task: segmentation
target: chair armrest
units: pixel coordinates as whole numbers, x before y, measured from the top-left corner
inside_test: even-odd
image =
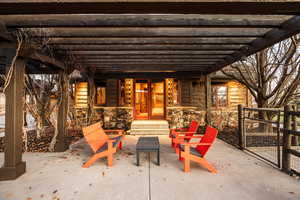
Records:
[[[113,139],[117,137],[123,136],[125,135],[118,133],[120,134],[109,135],[111,136],[110,139]]]
[[[114,132],[123,133],[125,131],[123,130],[114,129],[110,130],[104,130],[105,134],[107,132]]]
[[[175,129],[170,129],[170,131],[176,131],[174,132],[179,131],[177,132],[187,131],[189,129],[187,128],[173,128]]]
[[[197,138],[201,138],[204,136],[178,136],[179,139],[188,139]]]
[[[196,132],[174,132],[174,133],[176,136],[177,137],[180,135],[186,136],[184,135],[188,134],[193,134]]]
[[[190,146],[191,145],[196,145],[205,146],[213,144],[211,143],[206,143],[192,142],[184,142],[179,144]]]

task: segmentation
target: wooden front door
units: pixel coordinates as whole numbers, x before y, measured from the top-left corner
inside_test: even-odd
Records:
[[[134,118],[137,119],[164,119],[165,117],[165,81],[163,80],[137,79],[134,83]]]

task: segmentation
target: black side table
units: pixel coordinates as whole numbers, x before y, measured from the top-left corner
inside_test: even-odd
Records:
[[[136,147],[136,151],[137,165],[138,167],[140,164],[139,160],[140,162],[139,156],[140,152],[156,152],[157,154],[157,165],[160,165],[160,146],[158,137],[140,137],[138,140]]]

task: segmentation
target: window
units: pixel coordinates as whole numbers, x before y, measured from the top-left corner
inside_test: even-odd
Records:
[[[104,83],[101,82],[100,83],[96,83],[96,93],[95,104],[98,105],[104,105],[106,102],[106,83],[102,82]]]
[[[227,86],[223,85],[212,85],[212,106],[215,107],[227,107],[228,102],[227,99]]]

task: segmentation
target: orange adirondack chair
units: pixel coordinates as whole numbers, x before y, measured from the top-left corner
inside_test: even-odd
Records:
[[[199,127],[199,123],[195,121],[192,121],[189,128],[187,129],[180,128],[178,129],[172,129],[169,136],[171,139],[171,146],[176,149],[176,153],[179,153],[178,147],[179,143],[185,142],[189,142],[190,141],[192,137],[197,137],[193,135],[197,132],[197,131]]]
[[[122,150],[122,140],[124,136],[123,132],[125,131],[121,130],[103,130],[101,126],[100,122],[99,122],[84,128],[83,129],[83,133],[85,138],[87,142],[90,146],[92,150],[95,154],[82,166],[86,168],[90,166],[98,159],[103,157],[107,157],[107,164],[108,166],[112,166],[113,162],[113,154],[116,153],[117,147]],[[115,132],[119,134],[112,136],[114,137],[110,137],[105,133],[108,132]]]
[[[212,145],[218,133],[218,130],[212,127],[207,125],[206,128],[205,133],[198,142],[184,142],[179,144],[179,150],[180,148],[179,155],[179,160],[183,161],[184,169],[183,167],[184,172],[189,172],[190,170],[190,162],[193,161],[198,163],[209,171],[213,173],[217,173],[217,170],[204,158],[209,149]],[[196,147],[192,147],[192,145],[196,145]]]

